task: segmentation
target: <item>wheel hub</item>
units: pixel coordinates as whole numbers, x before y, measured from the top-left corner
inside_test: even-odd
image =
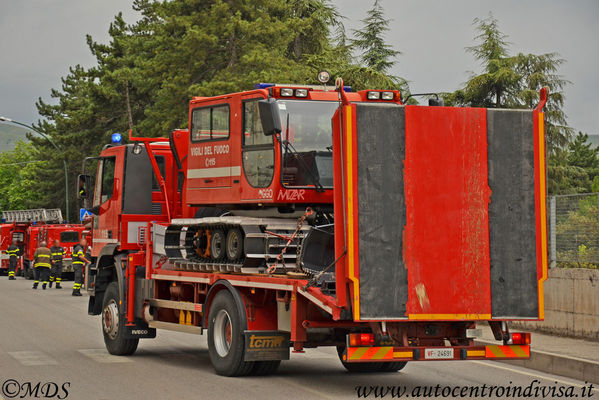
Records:
[[[115,301],[111,300],[105,307],[102,314],[103,330],[111,339],[115,339],[118,333],[119,325],[119,314],[118,307]]]
[[[230,350],[232,342],[232,329],[231,320],[229,315],[226,310],[219,310],[214,320],[214,341],[215,349],[220,357],[226,357]]]

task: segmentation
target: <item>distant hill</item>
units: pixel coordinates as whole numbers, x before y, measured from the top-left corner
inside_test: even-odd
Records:
[[[26,140],[25,134],[28,130],[24,128],[0,122],[0,153],[5,151],[9,151],[13,150],[19,140]]]

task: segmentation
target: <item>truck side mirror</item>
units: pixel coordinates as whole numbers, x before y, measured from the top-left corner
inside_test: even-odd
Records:
[[[279,111],[277,102],[273,99],[269,99],[267,100],[262,100],[258,101],[259,113],[264,135],[269,136],[281,133],[282,129]]]
[[[77,198],[80,200],[91,201],[93,196],[93,183],[91,175],[86,175],[80,174],[78,177],[78,187]]]

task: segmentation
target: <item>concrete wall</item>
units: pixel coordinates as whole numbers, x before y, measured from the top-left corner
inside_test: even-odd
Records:
[[[526,329],[531,329],[568,336],[599,340],[599,270],[579,268],[566,269],[562,268],[551,268],[544,286],[545,320],[540,322],[511,322],[510,326]]]

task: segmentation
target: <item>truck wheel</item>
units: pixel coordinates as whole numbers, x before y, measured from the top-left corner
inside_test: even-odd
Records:
[[[251,372],[252,375],[258,376],[262,376],[271,375],[276,372],[280,365],[281,361],[279,360],[274,360],[272,361],[260,361],[254,362],[254,366]]]
[[[244,337],[241,328],[241,323],[238,308],[231,294],[228,291],[224,290],[216,294],[210,307],[208,322],[208,349],[211,362],[217,374],[225,376],[241,376],[249,374],[254,366],[255,362],[247,362],[243,360],[245,349]]]
[[[352,363],[348,363],[343,360],[343,353],[345,349],[345,346],[338,346],[337,351],[339,358],[343,366],[348,372],[361,373],[368,373],[383,372],[385,362],[374,362]]]
[[[380,372],[396,372],[402,370],[407,364],[407,362],[383,362],[385,363],[381,363],[382,367]]]
[[[226,239],[226,253],[227,257],[230,261],[234,261],[240,259],[243,254],[243,238],[241,230],[237,228],[233,228],[228,231]]]
[[[109,353],[115,355],[132,355],[136,350],[140,339],[125,339],[125,316],[120,314],[118,305],[120,300],[117,282],[113,282],[108,285],[104,295],[102,313],[102,326],[105,345]]]
[[[223,231],[219,229],[213,231],[210,241],[210,251],[211,257],[215,260],[219,260],[223,258],[225,254],[226,240],[225,235]]]

